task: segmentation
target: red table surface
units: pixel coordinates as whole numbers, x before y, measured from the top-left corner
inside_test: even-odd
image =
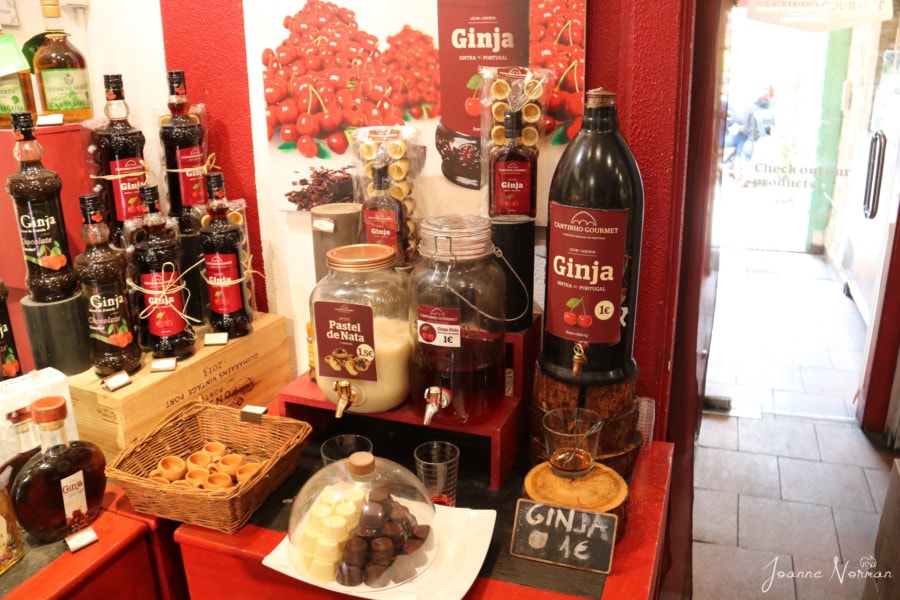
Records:
[[[94,600],[104,598],[128,598],[132,600],[155,600],[158,596],[145,537],[147,530],[146,525],[136,520],[102,510],[92,526],[100,540],[74,553],[65,552],[4,596],[6,600],[50,600],[54,599],[79,600]]]
[[[281,541],[286,534],[248,524],[234,534],[225,534],[207,528],[186,524],[177,528],[174,537],[181,547],[191,597],[202,598],[273,598],[306,600],[351,597],[306,584],[264,566],[261,562]],[[626,533],[614,549],[611,571],[605,579],[602,600],[632,600],[656,598],[671,476],[673,444],[653,441],[647,453],[639,457],[630,486],[630,500]],[[555,592],[533,588],[479,576],[465,596],[467,600],[514,598],[523,600],[552,598],[557,599],[572,597]]]

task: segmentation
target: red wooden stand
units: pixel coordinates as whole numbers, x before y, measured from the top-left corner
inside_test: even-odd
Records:
[[[503,400],[499,409],[484,423],[462,426],[441,424],[434,421],[428,427],[490,438],[490,488],[498,491],[515,462],[518,452],[527,444],[528,404],[533,383],[534,369],[540,338],[540,316],[536,315],[531,327],[526,331],[506,334],[507,373],[512,375],[508,377],[507,396]],[[335,405],[327,400],[315,382],[311,381],[307,372],[289,384],[278,393],[276,403],[278,414],[307,421],[318,427],[324,419],[334,418]],[[412,410],[407,402],[396,409],[380,413],[352,414],[383,420],[414,425],[422,425],[423,417]]]

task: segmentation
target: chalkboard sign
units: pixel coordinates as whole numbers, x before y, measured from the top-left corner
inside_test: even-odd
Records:
[[[618,516],[608,514],[543,504],[520,498],[517,503],[509,554],[523,558],[606,574],[610,572]]]

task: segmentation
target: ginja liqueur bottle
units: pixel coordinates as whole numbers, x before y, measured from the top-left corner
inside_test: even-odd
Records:
[[[160,211],[158,186],[142,186],[139,192],[146,212],[143,222],[143,239],[134,245],[133,256],[139,272],[140,285],[143,291],[142,327],[146,326],[148,333],[148,344],[155,358],[174,357],[181,360],[194,354],[195,333],[185,317],[184,309],[183,288],[179,275],[182,251],[176,235],[167,230],[167,221]]]
[[[491,217],[507,215],[519,215],[531,217],[536,216],[537,166],[538,150],[533,146],[526,146],[521,142],[522,128],[522,118],[521,111],[507,110],[504,114],[504,133],[507,143],[501,146],[496,146],[490,151],[488,176],[489,180],[489,213]]]
[[[121,371],[134,372],[141,366],[141,350],[135,335],[136,330],[130,307],[126,282],[127,259],[124,251],[109,246],[109,229],[103,217],[103,201],[97,193],[79,197],[83,221],[82,236],[86,244],[86,250],[75,258],[75,268],[81,280],[83,294],[87,300],[88,308],[87,318],[91,341],[90,359],[96,373],[102,377]]]
[[[577,384],[596,385],[619,382],[636,372],[633,350],[644,201],[641,176],[631,151],[619,131],[615,93],[600,89],[587,91],[582,128],[565,150],[551,179],[547,239],[547,261],[544,334],[538,362],[544,373],[560,380]]]
[[[407,210],[404,204],[387,195],[391,180],[388,176],[388,167],[383,165],[375,165],[372,169],[372,184],[369,190],[369,196],[364,202],[362,206],[363,231],[364,243],[385,245],[394,249],[396,256],[396,266],[404,266],[406,262],[406,251],[408,244]]]
[[[214,330],[228,333],[228,338],[239,337],[251,332],[252,313],[248,303],[249,295],[246,282],[248,276],[243,248],[244,231],[239,222],[229,220],[230,208],[226,197],[223,173],[206,174],[206,181],[209,201],[206,205],[206,215],[203,219],[204,224],[200,230],[200,245],[203,252],[210,310],[209,321]],[[238,211],[234,215],[241,216]]]
[[[164,152],[169,201],[169,215],[177,218],[181,236],[187,235],[199,228],[199,224],[192,214],[192,206],[203,205],[207,202],[207,191],[204,179],[204,166],[206,158],[203,144],[204,138],[204,130],[199,117],[190,113],[191,104],[186,94],[184,71],[168,71],[168,85],[169,89],[168,106],[170,115],[161,119],[159,135]]]
[[[104,84],[107,102],[104,111],[109,120],[107,126],[92,133],[98,151],[97,168],[104,185],[110,219],[110,244],[124,249],[129,244],[123,238],[125,222],[143,216],[139,190],[146,180],[146,172],[143,163],[144,135],[140,130],[133,127],[128,120],[129,108],[126,104],[121,74],[104,75]]]
[[[93,111],[86,60],[81,52],[71,44],[63,28],[58,0],[41,0],[40,4],[45,23],[45,32],[42,44],[35,52],[32,62],[44,114],[62,114],[64,122],[78,122],[93,117]]]
[[[43,152],[33,133],[33,120],[30,112],[13,113],[12,118],[15,139],[14,156],[19,163],[18,171],[8,176],[6,183],[7,191],[14,201],[16,216],[26,267],[26,286],[33,300],[42,303],[58,301],[71,297],[78,291],[78,277],[72,266],[60,196],[62,182],[57,172],[45,168],[41,161]]]
[[[13,484],[12,502],[22,528],[41,542],[55,542],[89,525],[98,516],[106,487],[105,458],[100,448],[91,442],[76,440],[69,442],[64,426],[67,410],[65,398],[58,396],[51,396],[35,400],[31,405],[31,414],[39,430],[41,448],[20,471]]]
[[[190,113],[191,104],[187,97],[184,72],[177,70],[168,71],[168,106],[170,114],[160,120],[159,136],[164,153],[168,198],[168,215],[177,219],[184,256],[181,270],[190,293],[187,310],[191,316],[201,322],[207,318],[207,307],[208,301],[206,285],[199,268],[189,268],[203,259],[199,239],[199,217],[193,214],[193,206],[203,206],[207,201],[206,184],[204,180],[206,155],[204,148],[204,130],[199,117]]]
[[[20,376],[22,372],[14,337],[7,301],[9,296],[9,291],[3,280],[0,280],[0,381]]]

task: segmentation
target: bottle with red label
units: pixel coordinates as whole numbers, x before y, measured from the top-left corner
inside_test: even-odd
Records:
[[[87,318],[91,341],[90,359],[96,373],[101,376],[107,376],[120,371],[133,372],[141,367],[141,352],[131,311],[126,283],[127,258],[124,250],[112,248],[109,244],[109,229],[103,217],[103,201],[97,193],[79,197],[83,221],[82,236],[86,244],[85,252],[75,258],[75,267],[81,279],[83,296],[87,299],[88,311]]]
[[[598,385],[618,382],[634,374],[638,368],[632,355],[636,312],[644,198],[641,176],[631,151],[619,130],[615,93],[600,89],[587,91],[582,128],[565,150],[552,178],[549,193],[544,331],[539,363],[544,373],[560,380],[577,384]]]
[[[34,302],[53,302],[69,298],[78,292],[78,277],[73,268],[68,243],[60,195],[62,187],[62,180],[57,172],[47,169],[42,163],[43,150],[33,134],[33,119],[30,112],[13,113],[12,119],[15,141],[13,153],[19,164],[18,170],[7,177],[6,188],[14,203],[17,224],[26,267],[26,286]]]
[[[372,179],[367,198],[362,207],[364,243],[385,245],[394,249],[397,257],[396,266],[405,266],[406,249],[408,244],[408,236],[407,213],[405,205],[389,196],[387,191],[391,183],[387,166],[378,164],[372,167]]]
[[[204,143],[205,131],[200,116],[191,112],[192,105],[187,95],[184,71],[174,70],[168,72],[168,106],[170,114],[160,120],[159,137],[164,153],[168,203],[168,215],[178,221],[181,244],[184,251],[182,272],[191,295],[187,308],[190,315],[199,321],[207,319],[207,288],[199,268],[189,268],[203,259],[198,235],[200,227],[199,216],[194,213],[194,206],[202,207],[207,201],[206,183],[204,179],[206,156]]]
[[[106,126],[92,133],[97,151],[96,159],[98,175],[103,182],[109,208],[111,229],[110,242],[115,246],[124,248],[129,244],[123,238],[126,222],[143,217],[139,190],[145,182],[146,172],[143,162],[143,152],[145,141],[143,133],[129,123],[129,108],[125,100],[122,75],[104,75],[104,84],[107,102],[104,111],[109,120]]]
[[[160,211],[158,186],[142,186],[140,190],[141,201],[146,211],[139,240],[134,246],[133,256],[139,272],[139,284],[143,292],[142,326],[148,331],[148,344],[155,358],[173,357],[183,359],[193,355],[195,348],[195,334],[184,312],[184,287],[181,281],[179,271],[183,251],[178,241],[176,224],[169,225]]]
[[[105,458],[99,447],[89,441],[68,440],[64,426],[67,413],[66,400],[58,395],[35,400],[31,405],[31,414],[40,432],[41,450],[30,459],[16,477],[11,494],[13,505],[21,527],[42,543],[57,541],[76,531],[85,528],[98,517],[106,487]]]
[[[507,215],[519,215],[534,217],[536,213],[537,165],[538,151],[535,146],[526,146],[521,142],[522,128],[522,112],[514,110],[505,110],[504,115],[504,136],[507,141],[503,146],[496,146],[491,150],[489,158],[489,213],[491,217]]]
[[[223,173],[206,174],[206,185],[209,199],[199,236],[204,260],[210,312],[209,318],[210,324],[216,331],[228,333],[229,338],[250,334],[252,317],[247,286],[248,269],[245,263],[246,257],[243,248],[244,231],[240,224],[241,213],[231,210],[226,196]]]

